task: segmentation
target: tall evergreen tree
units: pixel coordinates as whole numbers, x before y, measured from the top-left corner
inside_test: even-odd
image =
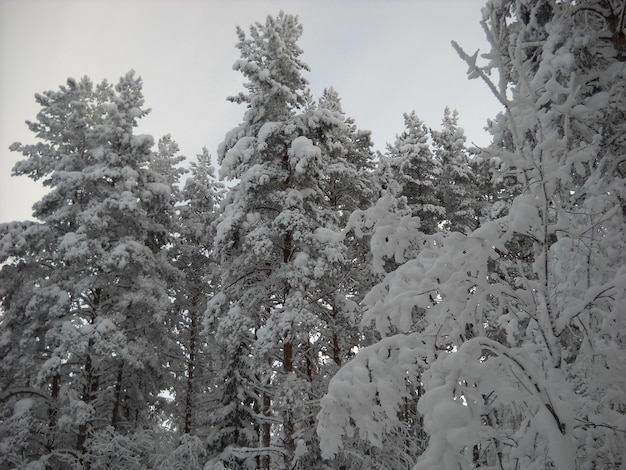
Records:
[[[352,323],[351,330],[355,332],[355,279],[350,272],[355,266],[346,245],[335,232],[353,209],[368,204],[372,191],[368,179],[372,165],[369,134],[357,131],[352,121],[342,113],[337,93],[328,90],[317,107],[311,103],[302,73],[308,68],[299,60],[300,50],[296,43],[302,29],[295,17],[281,13],[276,18],[268,17],[266,23],[253,25],[249,39],[239,30],[242,59],[235,65],[246,75],[248,93],[237,96],[233,100],[249,104],[242,125],[231,132],[219,150],[222,175],[239,181],[228,193],[217,228],[216,247],[222,258],[223,275],[221,294],[211,305],[215,327],[232,359],[224,380],[232,391],[224,408],[223,444],[233,446],[222,454],[221,460],[242,462],[249,455],[260,468],[317,468],[322,465],[314,430],[319,398],[329,378],[328,362],[341,363],[354,345],[339,336],[338,325]]]
[[[68,80],[67,85],[35,97],[42,108],[35,122],[27,123],[40,142],[36,144],[13,144],[12,150],[20,152],[27,158],[17,163],[13,173],[44,181],[50,192],[34,206],[34,214],[41,222],[2,225],[2,259],[2,295],[3,379],[2,386],[3,430],[4,463],[20,466],[36,461],[52,468],[105,465],[134,467],[147,455],[141,430],[151,431],[163,376],[159,351],[166,347],[165,315],[169,305],[167,281],[175,271],[159,251],[168,242],[169,232],[162,216],[172,210],[169,203],[170,187],[162,176],[148,169],[153,138],[132,133],[138,119],[145,115],[140,80],[130,72],[114,87],[105,82],[95,87],[89,79]]]
[[[179,389],[177,403],[179,408],[184,410],[180,426],[180,432],[199,435],[206,439],[211,425],[208,415],[211,409],[210,405],[215,386],[213,379],[215,373],[216,357],[212,332],[206,330],[204,320],[208,302],[217,293],[219,286],[219,270],[213,249],[214,223],[219,213],[221,200],[223,196],[223,185],[216,181],[210,155],[205,147],[202,153],[197,156],[197,162],[191,162],[191,174],[186,182],[182,193],[184,202],[180,209],[180,233],[177,243],[177,256],[175,264],[184,274],[184,281],[177,295],[176,307],[179,313],[179,321],[176,330],[179,334],[178,341],[183,348],[185,361],[184,382],[183,387]]]
[[[172,264],[182,273],[172,288],[172,304],[168,325],[175,344],[166,355],[168,361],[167,368],[171,380],[165,384],[172,397],[166,417],[173,430],[169,435],[169,445],[161,449],[162,458],[157,462],[156,469],[202,469],[212,448],[212,429],[222,410],[216,409],[216,396],[223,387],[218,378],[222,361],[214,337],[214,332],[207,328],[204,322],[207,305],[218,289],[219,272],[213,252],[214,222],[218,214],[224,186],[215,180],[214,170],[209,152],[205,149],[190,164],[190,174],[178,196],[174,229],[175,233],[169,251]],[[161,167],[167,167],[180,160],[169,156],[168,162],[162,162]],[[162,172],[171,175],[181,173],[176,168]],[[178,150],[171,141],[167,148]],[[160,151],[161,156],[173,153]]]
[[[405,196],[414,216],[419,216],[421,223],[421,230],[427,234],[432,234],[439,230],[438,226],[445,218],[446,210],[443,205],[449,201],[440,201],[436,198],[443,190],[445,175],[442,175],[442,162],[434,157],[430,147],[428,129],[413,111],[409,114],[404,113],[405,131],[397,136],[394,144],[387,147],[387,155],[392,176],[400,187],[398,196]]]
[[[354,209],[363,209],[371,205],[375,195],[372,182],[374,166],[374,156],[369,132],[357,128],[353,119],[347,116],[343,110],[340,97],[337,91],[332,87],[324,90],[317,106],[317,112],[312,114],[318,116],[318,122],[315,128],[317,134],[310,137],[323,149],[324,171],[321,177],[320,185],[326,196],[327,204],[334,208],[338,217],[338,223],[343,226]]]
[[[247,436],[244,443],[232,440],[237,458],[254,457],[259,467],[269,469],[271,460],[283,461],[286,467],[294,457],[297,445],[295,436],[298,380],[306,352],[300,348],[309,342],[308,335],[315,322],[306,305],[306,281],[298,264],[306,259],[315,227],[312,213],[320,197],[316,182],[318,176],[320,152],[306,137],[300,135],[296,115],[308,102],[307,82],[301,75],[308,68],[299,58],[302,50],[296,45],[302,29],[296,17],[281,13],[276,18],[268,17],[264,24],[257,23],[250,28],[250,38],[238,28],[241,58],[234,66],[246,76],[247,93],[242,93],[231,100],[249,105],[242,125],[232,131],[219,149],[222,175],[240,182],[228,193],[224,214],[218,226],[216,242],[222,257],[223,312],[216,325],[233,359],[231,377],[241,381],[232,402],[222,404],[241,417],[241,406],[254,405],[247,413],[257,437],[253,438],[248,425],[238,424],[241,428],[232,430],[233,436]],[[240,418],[232,416],[226,422],[241,422]]]
[[[374,180],[374,158],[369,132],[357,129],[353,119],[347,116],[343,110],[339,94],[332,87],[324,90],[316,111],[310,114],[317,116],[317,124],[313,138],[322,151],[323,169],[319,184],[325,195],[325,203],[331,216],[323,228],[340,232],[354,211],[368,208],[377,197]],[[318,356],[328,358],[329,369],[325,374],[333,374],[352,354],[353,348],[363,346],[362,332],[357,328],[362,314],[358,305],[371,286],[375,277],[372,269],[367,240],[349,234],[333,247],[344,255],[331,276],[329,271],[324,277],[325,285],[323,298],[319,298],[320,315],[325,318],[325,330],[320,342],[323,346]],[[329,249],[335,242],[328,239]]]
[[[448,230],[468,233],[477,227],[476,215],[473,210],[474,205],[473,200],[479,196],[475,194],[474,177],[465,145],[466,138],[463,129],[458,126],[458,112],[445,108],[441,131],[431,130],[434,148],[434,154],[438,161],[441,169],[437,183],[437,199],[446,212],[444,226]]]

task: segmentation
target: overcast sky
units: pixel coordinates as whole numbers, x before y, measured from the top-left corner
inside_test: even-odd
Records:
[[[15,141],[30,143],[35,141],[23,121],[34,120],[38,110],[33,94],[56,89],[70,77],[88,76],[96,83],[106,79],[114,83],[132,68],[143,78],[146,104],[153,112],[142,121],[140,131],[158,138],[169,132],[179,144],[184,155],[193,158],[205,145],[213,156],[225,133],[240,122],[244,108],[226,101],[226,97],[241,91],[242,78],[231,67],[238,58],[236,25],[248,30],[249,25],[281,10],[298,15],[305,30],[300,41],[304,61],[312,70],[306,76],[316,99],[325,87],[333,86],[339,93],[345,113],[355,119],[358,128],[372,130],[375,147],[381,150],[403,130],[403,113],[414,110],[428,126],[438,128],[446,105],[458,110],[468,139],[484,146],[489,140],[483,130],[487,119],[495,116],[501,107],[482,82],[465,78],[467,68],[449,44],[454,39],[471,54],[478,48],[486,52],[487,44],[479,23],[484,0],[221,0],[0,0],[0,222],[30,218],[32,204],[43,196],[43,189],[26,177],[10,177],[11,168],[22,156],[7,149]]]

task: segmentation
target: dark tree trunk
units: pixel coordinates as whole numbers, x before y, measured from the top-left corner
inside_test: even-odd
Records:
[[[50,402],[48,405],[48,427],[50,431],[49,436],[47,440],[46,447],[48,451],[52,451],[54,447],[54,437],[55,433],[53,431],[56,425],[57,421],[57,417],[58,397],[60,389],[60,377],[58,373],[53,375],[51,383],[51,393]]]
[[[268,422],[263,422],[261,425],[261,446],[265,449],[269,448],[271,443],[271,424]],[[263,416],[269,416],[270,412],[271,402],[271,398],[268,393],[263,393],[262,401],[263,411]],[[260,468],[264,470],[270,470],[270,455],[266,451],[260,458]]]
[[[114,400],[112,412],[111,417],[111,426],[117,431],[119,424],[119,412],[121,404],[122,378],[123,380],[123,362],[120,362],[117,373],[116,380],[114,388]]]
[[[88,354],[85,361],[84,372],[85,381],[81,398],[84,403],[88,404],[92,402],[98,389],[98,378],[94,370],[91,355]],[[79,425],[77,437],[76,449],[80,452],[84,452],[85,450],[84,445],[87,438],[88,430],[88,423],[84,423]]]
[[[193,411],[194,383],[194,375],[196,363],[197,322],[197,318],[195,314],[190,312],[191,319],[190,322],[190,331],[189,354],[187,365],[187,381],[186,390],[185,413],[183,431],[186,434],[191,433],[192,429]]]

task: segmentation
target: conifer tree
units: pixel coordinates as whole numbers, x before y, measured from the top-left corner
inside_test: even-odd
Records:
[[[222,310],[216,329],[224,339],[235,369],[229,371],[231,377],[240,382],[232,402],[222,404],[238,416],[225,417],[225,422],[240,422],[241,406],[253,406],[246,413],[251,422],[233,431],[233,436],[245,436],[245,446],[235,440],[229,443],[238,447],[230,453],[240,459],[249,455],[262,468],[270,468],[270,460],[284,461],[285,467],[294,458],[296,447],[296,396],[306,352],[300,348],[309,341],[308,334],[313,328],[314,319],[306,307],[305,295],[306,281],[297,265],[306,259],[314,228],[311,212],[320,196],[316,184],[320,153],[306,137],[300,135],[295,116],[308,102],[307,82],[301,75],[307,68],[299,58],[301,51],[296,44],[302,30],[297,18],[281,12],[276,18],[268,17],[265,24],[258,23],[250,28],[250,38],[238,28],[240,59],[234,66],[247,78],[246,91],[231,99],[249,105],[243,123],[229,134],[219,150],[222,175],[240,181],[227,195],[224,214],[218,225],[216,241],[223,267]],[[253,437],[249,426],[253,426],[257,438]],[[272,425],[276,422],[281,423],[280,429]]]
[[[180,334],[178,342],[184,348],[185,368],[183,390],[179,389],[177,404],[184,412],[180,428],[181,432],[207,437],[210,426],[209,420],[210,406],[215,386],[214,379],[217,355],[214,350],[214,336],[205,327],[205,314],[209,300],[216,294],[219,287],[219,270],[213,249],[214,223],[218,215],[223,194],[223,185],[216,181],[210,155],[205,147],[201,154],[197,155],[197,162],[191,162],[191,174],[186,182],[182,193],[184,202],[180,209],[180,235],[178,241],[178,254],[175,264],[184,274],[184,280],[177,296],[177,308],[179,312],[179,322],[176,329]]]
[[[11,148],[27,157],[15,165],[14,173],[42,181],[51,191],[35,204],[33,214],[40,222],[3,224],[2,229],[2,286],[2,326],[4,364],[2,390],[4,463],[21,466],[34,462],[54,468],[68,466],[123,465],[147,457],[145,431],[150,433],[154,425],[153,412],[160,407],[159,391],[164,377],[159,351],[167,347],[166,314],[169,303],[167,283],[175,271],[160,252],[170,236],[164,215],[170,211],[170,187],[164,177],[147,168],[154,139],[133,133],[138,119],[145,115],[140,79],[130,72],[114,87],[106,82],[94,87],[90,79],[68,80],[67,85],[35,97],[41,108],[36,121],[27,124],[41,142],[34,144],[14,144]]]
[[[322,151],[323,171],[319,184],[325,195],[325,202],[332,216],[323,227],[340,233],[353,211],[368,208],[377,197],[374,180],[374,158],[369,132],[357,129],[353,119],[347,116],[343,110],[338,92],[333,87],[324,90],[314,115],[318,117],[314,140]],[[363,341],[362,332],[357,328],[362,314],[359,303],[372,284],[375,277],[372,271],[367,239],[355,237],[348,235],[335,247],[343,253],[343,260],[334,272],[334,277],[326,272],[324,296],[318,300],[322,315],[325,319],[326,331],[321,342],[326,344],[319,353],[320,357],[327,357],[332,365],[328,373],[333,374],[352,354],[353,348],[361,346]]]
[[[317,106],[317,116],[323,116],[316,127],[318,135],[314,139],[323,150],[323,155],[326,160],[325,169],[320,184],[324,191],[329,205],[335,208],[340,224],[344,225],[352,211],[369,207],[375,195],[372,182],[374,166],[374,156],[369,132],[357,128],[353,119],[347,116],[342,108],[340,96],[334,88],[330,87],[324,90]]]
[[[440,204],[445,210],[444,228],[453,231],[459,231],[465,234],[477,227],[476,217],[473,210],[473,201],[478,197],[474,191],[474,177],[465,145],[466,138],[463,129],[458,126],[458,112],[445,108],[441,131],[431,130],[434,148],[434,154],[438,161],[441,168],[437,182],[437,198]]]
[[[354,279],[350,279],[351,259],[347,246],[333,234],[354,208],[368,203],[372,187],[367,182],[372,159],[368,133],[357,131],[352,121],[344,116],[335,93],[327,90],[319,106],[313,106],[302,73],[308,69],[299,59],[300,51],[297,42],[302,30],[295,17],[282,13],[251,28],[249,39],[239,30],[241,58],[235,66],[245,74],[247,92],[232,99],[249,105],[242,124],[229,133],[219,152],[222,175],[239,181],[226,195],[223,213],[217,226],[216,245],[221,257],[223,270],[221,293],[211,304],[211,321],[231,361],[224,371],[225,389],[232,391],[224,406],[223,426],[215,431],[223,438],[221,460],[242,466],[247,456],[260,467],[316,468],[321,465],[315,428],[318,400],[329,378],[328,367],[320,357],[340,363],[351,351],[350,341],[340,344],[336,322],[355,316]]]
[[[206,148],[190,164],[190,175],[186,180],[182,190],[177,191],[178,197],[173,227],[174,233],[168,251],[172,264],[181,272],[171,290],[172,303],[167,327],[173,340],[173,347],[163,355],[167,360],[168,381],[164,383],[164,387],[172,397],[165,414],[166,424],[172,429],[164,436],[167,440],[161,447],[158,460],[154,467],[158,469],[202,469],[212,448],[211,437],[215,417],[219,416],[220,410],[216,408],[216,396],[221,390],[218,378],[222,360],[216,347],[213,332],[205,326],[205,312],[209,301],[215,294],[218,288],[219,272],[213,252],[214,221],[218,213],[223,190],[222,185],[216,181],[210,155]],[[180,160],[169,156],[169,165],[162,161],[161,167],[166,167]],[[163,173],[172,175],[181,171],[173,168]],[[170,141],[168,148],[177,150],[177,146]]]
[[[442,178],[442,162],[434,158],[430,146],[428,129],[413,111],[409,114],[404,113],[405,129],[402,134],[398,135],[393,145],[387,145],[387,156],[392,176],[400,187],[398,196],[406,198],[413,215],[420,217],[421,229],[425,234],[432,234],[438,230],[438,225],[445,219],[446,209],[442,205],[445,201],[438,201],[437,197],[442,189],[435,189],[445,184]]]

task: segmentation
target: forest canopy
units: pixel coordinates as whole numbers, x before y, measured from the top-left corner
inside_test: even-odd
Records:
[[[374,151],[370,132],[362,130],[343,108],[339,93],[331,87],[312,97],[298,41],[304,29],[297,17],[283,12],[236,32],[240,57],[233,66],[244,78],[243,90],[227,99],[242,106],[241,123],[227,133],[214,158],[205,147],[188,163],[173,137],[137,134],[137,125],[149,112],[142,93],[143,81],[131,71],[114,83],[81,78],[35,96],[41,111],[27,124],[34,142],[12,144],[11,150],[23,156],[12,172],[42,182],[48,193],[32,207],[35,220],[0,224],[0,469],[472,469],[616,469],[626,465],[626,0],[487,0],[481,25],[492,49],[480,56],[451,43],[468,68],[468,79],[481,80],[502,105],[502,111],[487,123],[492,142],[483,148],[470,146],[453,107],[443,109],[439,126],[423,123],[415,103],[408,103],[403,126],[384,151]]]

